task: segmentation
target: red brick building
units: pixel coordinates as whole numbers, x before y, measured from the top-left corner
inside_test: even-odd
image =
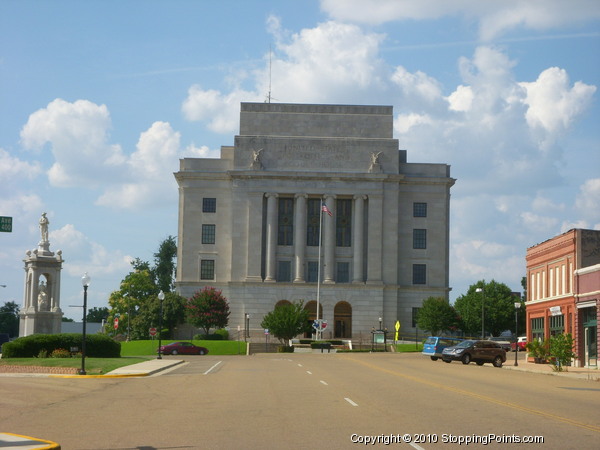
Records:
[[[595,358],[586,360],[582,353],[587,342],[589,351],[592,339],[585,340],[585,334],[596,333],[594,344],[597,349],[597,326],[591,327],[596,320],[597,304],[592,308],[588,294],[583,301],[579,296],[579,289],[588,285],[582,282],[580,270],[600,263],[600,230],[572,229],[560,235],[527,249],[526,261],[527,265],[527,294],[526,311],[527,337],[529,342],[535,339],[544,339],[556,334],[569,333],[574,337],[578,358],[574,362],[576,366],[587,365],[591,362],[597,363]],[[582,324],[584,319],[588,325]],[[592,290],[589,294],[593,297]]]

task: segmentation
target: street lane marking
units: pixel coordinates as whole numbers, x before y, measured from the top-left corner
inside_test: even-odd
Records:
[[[311,371],[307,371],[306,370],[307,374],[312,375],[312,372]]]
[[[223,361],[219,361],[210,368],[205,372],[204,371],[203,375],[207,375],[209,373],[221,363]]]
[[[326,381],[320,380],[320,384],[321,383],[324,385],[328,385],[328,383],[324,382]]]
[[[345,356],[340,357],[380,371],[403,378],[410,380],[417,383],[460,394],[466,396],[475,398],[492,403],[521,411],[560,421],[577,427],[593,431],[600,433],[600,427],[579,422],[569,418],[560,416],[520,405],[477,394],[457,388],[452,387],[438,383],[427,381],[408,375],[403,374],[368,363]]]
[[[302,364],[298,364],[299,367],[302,367]]]
[[[355,406],[355,407],[359,405],[357,404],[350,399],[348,398],[344,398],[345,400],[353,406]]]

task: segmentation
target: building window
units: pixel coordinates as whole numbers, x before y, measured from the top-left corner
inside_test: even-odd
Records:
[[[427,247],[427,230],[425,229],[413,229],[413,249],[426,249]]]
[[[290,282],[291,280],[291,261],[278,261],[277,274],[277,281],[284,282]]]
[[[413,264],[413,284],[417,284],[422,285],[426,284],[426,265],[424,264]]]
[[[350,266],[349,262],[338,262],[336,266],[336,282],[339,283],[349,283],[350,279],[350,272],[349,268]]]
[[[278,245],[287,246],[293,245],[293,212],[294,200],[291,198],[278,198]]]
[[[200,279],[203,280],[214,280],[215,268],[215,261],[213,260],[201,260],[200,265]]]
[[[352,207],[352,200],[348,199],[340,199],[336,201],[336,242],[336,246],[341,247],[351,247],[351,239]]]
[[[544,318],[542,317],[540,318],[535,318],[531,319],[532,340],[544,340]]]
[[[554,316],[550,316],[549,319],[549,328],[550,336],[553,336],[564,333],[564,315],[560,315]]]
[[[318,262],[314,261],[308,261],[307,268],[307,282],[314,282],[314,283],[318,282],[318,274],[319,266]]]
[[[413,217],[427,217],[427,203],[420,203],[417,202],[413,203]]]
[[[318,246],[320,237],[319,235],[320,229],[320,215],[321,199],[311,199],[309,198],[307,202],[307,246]]]
[[[216,198],[203,198],[203,203],[202,212],[205,213],[215,213],[216,211]]]
[[[203,224],[202,227],[202,244],[215,244],[215,242],[216,226],[213,224]]]
[[[412,310],[412,327],[415,328],[417,327],[418,317],[419,312],[421,308],[417,307],[413,307]]]

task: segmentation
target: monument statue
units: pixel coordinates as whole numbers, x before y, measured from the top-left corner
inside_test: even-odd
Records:
[[[41,217],[39,221],[39,225],[41,236],[41,241],[44,243],[50,242],[48,240],[48,229],[49,221],[47,217],[46,216],[47,213],[43,212]]]
[[[49,309],[48,296],[46,290],[46,286],[43,281],[42,281],[39,286],[38,301],[38,307],[39,311],[48,311]]]
[[[371,152],[370,159],[371,157],[371,163],[369,169],[369,173],[381,173],[382,171],[381,165],[380,162],[380,156],[383,152],[379,151],[381,152]]]

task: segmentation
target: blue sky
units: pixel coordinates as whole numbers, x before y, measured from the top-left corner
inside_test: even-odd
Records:
[[[526,248],[575,227],[600,229],[600,3],[591,0],[497,1],[448,0],[196,1],[0,1],[0,216],[13,216],[13,233],[0,233],[0,287],[0,303],[23,300],[23,257],[40,240],[37,222],[42,212],[49,213],[51,249],[64,251],[61,305],[67,317],[80,318],[81,310],[67,306],[82,303],[81,275],[87,270],[93,280],[89,290],[89,306],[107,306],[107,298],[129,271],[132,257],[150,261],[162,240],[177,233],[177,187],[173,177],[180,157],[217,157],[221,145],[232,145],[238,126],[240,101],[265,101],[269,88],[269,54],[271,49],[271,93],[273,102],[394,105],[394,134],[412,162],[448,163],[457,182],[452,190],[450,282],[453,300],[479,279],[494,279],[520,291]]]

